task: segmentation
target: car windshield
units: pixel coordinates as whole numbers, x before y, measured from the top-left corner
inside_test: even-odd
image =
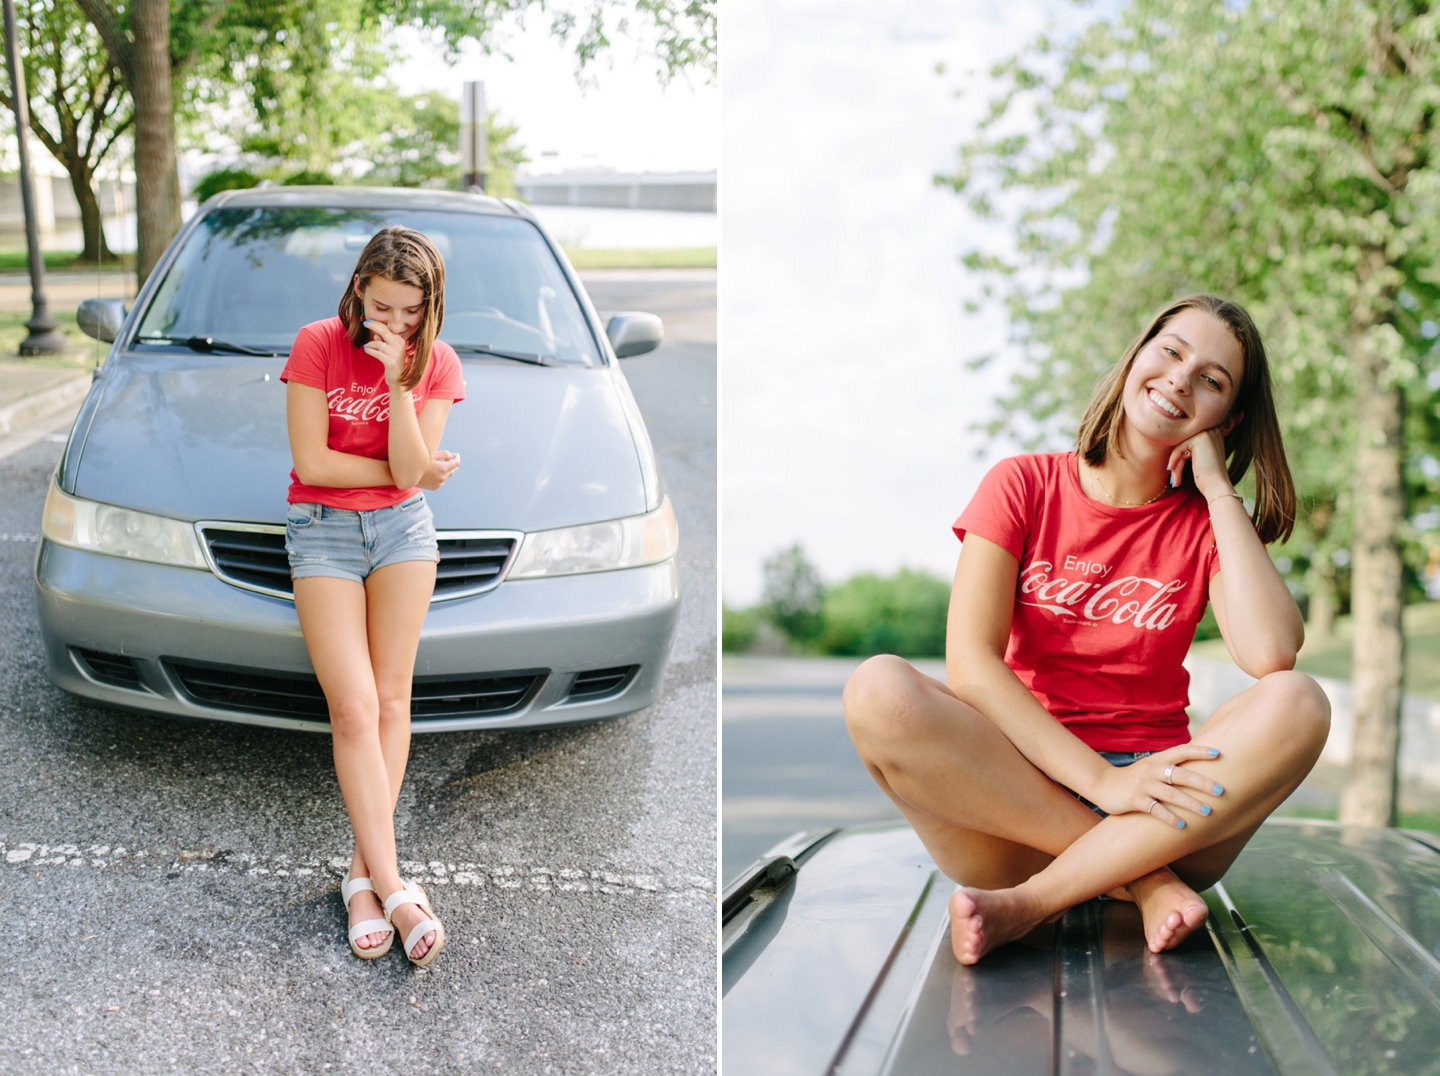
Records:
[[[136,343],[165,346],[199,340],[203,350],[251,349],[287,354],[301,326],[334,315],[363,247],[379,228],[396,224],[426,233],[446,261],[445,317],[439,337],[461,350],[503,353],[551,364],[598,366],[600,357],[581,308],[553,253],[532,223],[516,218],[457,212],[278,207],[274,208],[222,208],[208,214],[186,241],[140,321]]]

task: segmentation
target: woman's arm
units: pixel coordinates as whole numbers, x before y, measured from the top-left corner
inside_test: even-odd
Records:
[[[289,440],[296,473],[301,483],[310,486],[333,488],[359,488],[394,486],[395,482],[387,462],[333,450],[328,447],[329,421],[328,401],[323,390],[291,380],[287,385],[286,409]]]
[[[953,585],[947,623],[946,662],[949,687],[961,699],[994,723],[1027,759],[1053,779],[1090,797],[1110,765],[1049,714],[1004,660],[1012,623],[1019,559],[1002,547],[970,532],[965,538]]]
[[[1224,468],[1223,440],[1217,430],[1210,430],[1177,447],[1176,452],[1189,451],[1197,487],[1209,503],[1211,525],[1222,570],[1212,578],[1209,591],[1218,624],[1232,659],[1242,670],[1258,679],[1272,672],[1292,669],[1305,635],[1299,609],[1256,532]],[[1183,469],[1184,455],[1178,458]]]

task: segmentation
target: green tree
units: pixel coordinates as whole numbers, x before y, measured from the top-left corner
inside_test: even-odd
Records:
[[[339,98],[333,95],[305,96],[306,89],[351,78],[384,55],[383,30],[398,23],[440,30],[451,50],[473,40],[489,53],[494,47],[495,30],[506,20],[540,7],[550,16],[552,32],[573,46],[581,71],[609,49],[614,35],[632,33],[628,3],[606,0],[548,3],[544,0],[366,0],[354,5],[325,0],[202,0],[172,5],[171,0],[75,0],[95,28],[134,104],[137,193],[138,275],[143,282],[181,223],[181,197],[177,166],[177,114],[192,103],[190,90],[229,83],[251,88],[251,103],[264,129],[267,115],[284,109],[283,122],[269,122],[271,130],[295,133],[286,145],[351,145],[370,116],[324,107]],[[634,0],[634,11],[652,34],[661,79],[693,69],[715,71],[715,13],[713,0]],[[325,152],[307,149],[302,156],[308,170]],[[196,69],[209,66],[209,78],[197,76]]]
[[[17,7],[17,29],[28,100],[30,129],[67,173],[80,210],[83,240],[82,261],[114,260],[104,236],[95,184],[95,172],[120,137],[132,127],[135,118],[128,96],[95,31],[72,0],[39,0]],[[0,93],[0,104],[14,112],[7,77]]]
[[[946,581],[923,571],[902,569],[892,576],[883,577],[870,573],[857,574],[825,592],[822,610],[823,627],[818,643],[824,653],[855,656],[891,653],[912,657],[944,657],[950,587]]]
[[[792,641],[803,646],[813,643],[819,636],[823,627],[822,612],[825,590],[817,569],[809,560],[799,543],[778,552],[763,562],[762,615]]]
[[[1006,297],[1026,366],[1006,404],[1009,421],[1043,435],[1076,413],[1102,368],[1115,360],[1155,307],[1176,294],[1212,289],[1247,303],[1266,333],[1282,397],[1288,442],[1317,551],[1337,523],[1313,515],[1316,504],[1349,516],[1339,531],[1351,534],[1356,726],[1353,767],[1340,804],[1342,820],[1388,825],[1394,817],[1402,648],[1400,629],[1406,506],[1407,416],[1434,409],[1434,396],[1422,375],[1430,368],[1440,273],[1440,170],[1436,169],[1437,15],[1427,5],[1393,0],[1255,0],[1234,6],[1189,0],[1136,0],[1066,43],[1043,38],[995,72],[1009,84],[949,181],[982,213],[1000,214],[1018,205],[1014,256],[970,255],[969,263]]]

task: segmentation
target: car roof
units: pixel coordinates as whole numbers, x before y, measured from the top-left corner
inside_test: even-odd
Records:
[[[730,884],[723,899],[722,966],[725,1058],[737,1071],[834,1073],[840,1076],[1105,1072],[1151,1070],[1252,1074],[1430,1071],[1440,1040],[1440,841],[1434,835],[1277,818],[1263,825],[1220,884],[1203,894],[1211,911],[1205,926],[1166,954],[1147,954],[1138,912],[1131,903],[1101,898],[1069,910],[1050,936],[1001,947],[970,969],[959,966],[950,950],[946,903],[955,886],[940,874],[909,827],[880,826],[792,838]]]
[[[260,187],[223,191],[205,203],[204,209],[264,207],[313,207],[359,209],[416,209],[528,217],[528,213],[518,206],[488,195],[432,189],[325,185],[297,186]]]

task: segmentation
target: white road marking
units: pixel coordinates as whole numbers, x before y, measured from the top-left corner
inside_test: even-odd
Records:
[[[290,855],[259,856],[234,853],[212,848],[189,849],[162,855],[110,845],[43,844],[34,842],[0,843],[6,864],[28,868],[61,866],[105,869],[121,865],[150,866],[173,873],[210,873],[303,878],[319,875],[337,879],[344,876],[349,866],[348,858],[298,860]],[[701,891],[713,893],[714,882],[697,876],[670,876],[617,870],[549,867],[526,864],[492,864],[439,860],[426,862],[401,861],[401,875],[428,885],[450,885],[550,893],[660,894]]]

